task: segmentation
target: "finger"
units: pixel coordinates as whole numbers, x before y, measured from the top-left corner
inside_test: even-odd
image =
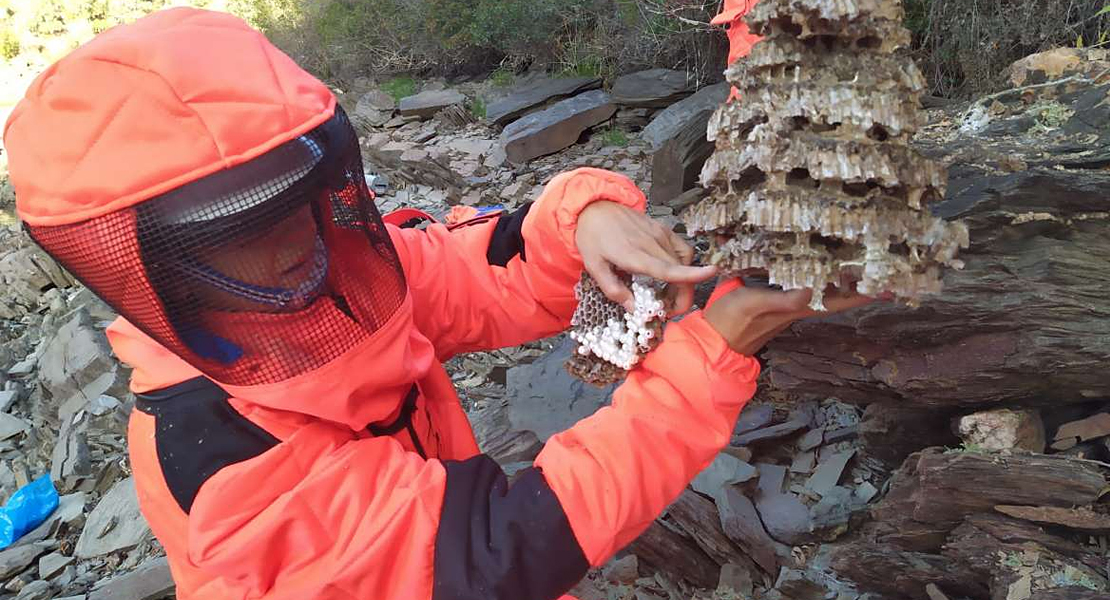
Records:
[[[877,299],[859,294],[853,294],[849,295],[832,297],[826,297],[825,304],[828,313],[834,313],[854,309],[874,302]]]
[[[668,238],[669,244],[675,254],[679,258],[681,263],[685,265],[690,265],[693,261],[695,254],[693,247],[688,244],[685,240],[672,231],[668,230]]]
[[[593,261],[585,265],[588,272],[608,299],[623,306],[630,311],[634,309],[632,292],[616,275],[609,264],[604,261]]]
[[[676,262],[671,262],[645,253],[631,258],[628,269],[634,273],[648,276],[652,278],[670,283],[699,283],[709,279],[716,275],[716,267],[698,267],[681,265]]]

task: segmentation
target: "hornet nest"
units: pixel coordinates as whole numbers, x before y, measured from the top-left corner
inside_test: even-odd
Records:
[[[916,305],[923,295],[941,291],[941,267],[963,268],[956,254],[969,243],[965,224],[944,221],[929,214],[926,205],[943,197],[948,176],[943,167],[919,155],[908,142],[924,121],[919,108],[926,81],[910,57],[902,51],[910,42],[909,32],[902,25],[903,10],[899,0],[761,0],[746,18],[751,30],[765,38],[726,71],[727,80],[740,90],[740,100],[722,105],[709,121],[708,139],[715,142],[715,150],[701,171],[702,182],[711,195],[683,215],[689,232],[710,238],[709,261],[731,275],[765,275],[770,283],[786,289],[814,289],[812,309],[823,310],[823,292],[829,285],[852,284],[866,296],[890,292],[908,305]]]
[[[572,318],[572,329],[568,335],[577,343],[574,352],[565,365],[568,371],[577,378],[593,385],[603,386],[621,380],[649,352],[659,343],[667,315],[664,286],[643,276],[630,277],[626,274],[619,275],[634,295],[634,310],[629,312],[621,305],[610,300],[587,273],[583,273],[582,278],[575,288],[579,303]]]

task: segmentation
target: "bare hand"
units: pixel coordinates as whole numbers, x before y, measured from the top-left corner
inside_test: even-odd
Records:
[[[827,310],[823,312],[815,311],[807,307],[813,295],[811,290],[794,290],[786,292],[773,290],[744,288],[738,279],[721,283],[704,312],[706,320],[724,337],[734,351],[751,357],[769,341],[796,321],[808,317],[829,315],[865,305],[876,300],[853,292],[843,292],[832,286],[824,294],[824,305]]]
[[[692,267],[694,251],[684,240],[660,223],[635,210],[614,202],[598,201],[587,206],[579,216],[576,234],[576,243],[587,271],[609,299],[632,309],[633,295],[614,273],[614,268],[632,274],[643,275],[672,284],[676,289],[675,303],[671,311],[676,314],[689,310],[693,298],[694,284],[707,280],[716,275],[715,267]]]

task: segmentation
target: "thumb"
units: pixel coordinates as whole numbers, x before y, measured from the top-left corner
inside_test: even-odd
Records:
[[[586,265],[587,270],[605,296],[613,302],[620,304],[630,311],[634,308],[632,294],[628,287],[619,279],[607,262],[603,261],[598,261]]]

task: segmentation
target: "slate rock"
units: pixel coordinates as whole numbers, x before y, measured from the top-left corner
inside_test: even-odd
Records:
[[[0,552],[0,581],[4,581],[32,565],[36,559],[47,551],[49,544],[41,543],[36,543],[10,547]]]
[[[797,445],[800,450],[807,451],[815,449],[823,443],[824,439],[824,433],[823,429],[814,429],[805,433],[799,440]]]
[[[738,435],[764,427],[770,423],[773,417],[773,407],[769,404],[760,404],[746,406],[741,413],[734,429],[734,435]]]
[[[466,103],[466,96],[455,90],[431,90],[401,99],[399,105],[399,112],[401,117],[418,117],[422,119],[430,118],[440,111],[450,106]]]
[[[860,503],[865,504],[869,503],[878,493],[880,491],[874,485],[866,481],[857,486],[854,492],[854,495]]]
[[[115,576],[102,586],[92,591],[89,595],[88,600],[154,600],[163,597],[175,591],[175,586],[166,557],[160,557],[145,562],[134,571],[120,575]]]
[[[768,573],[776,573],[779,565],[779,556],[789,556],[790,550],[770,537],[764,527],[753,502],[735,487],[728,487],[716,500],[723,530],[727,537],[747,552],[760,567]]]
[[[785,437],[812,426],[814,414],[814,405],[806,404],[795,409],[790,415],[786,422],[733,436],[731,443],[737,446],[745,446],[753,443]]]
[[[566,429],[609,403],[616,384],[600,388],[592,386],[573,377],[565,370],[564,365],[573,350],[574,342],[567,337],[549,353],[531,364],[513,367],[507,371],[506,397],[508,401],[508,415],[512,431],[532,431],[542,442],[546,442],[550,436]]]
[[[805,484],[807,488],[819,494],[823,495],[837,485],[848,463],[855,454],[855,449],[837,453],[822,460],[817,469]]]
[[[734,563],[727,563],[721,567],[720,577],[717,589],[722,591],[731,590],[746,598],[751,596],[753,592],[753,579],[752,574],[745,566]]]
[[[797,454],[795,457],[789,470],[794,473],[807,474],[812,473],[815,463],[815,455],[813,451],[808,451]]]
[[[710,465],[695,477],[691,483],[691,487],[696,491],[713,498],[727,485],[742,483],[750,480],[757,476],[757,469],[751,465],[725,453],[720,453]]]
[[[574,144],[585,130],[609,119],[617,111],[608,94],[601,90],[593,90],[559,102],[544,110],[530,114],[508,125],[501,134],[501,141],[509,161],[518,164],[524,163],[538,157],[556,152]]]
[[[652,204],[670,203],[689,189],[697,189],[702,168],[713,150],[713,144],[707,138],[706,132],[709,119],[713,112],[727,99],[729,88],[727,82],[703,88],[693,95],[674,104],[659,113],[644,129],[641,135],[649,144],[651,155],[652,184],[648,193]]]
[[[810,522],[814,535],[826,542],[831,542],[847,531],[852,512],[858,507],[862,506],[853,495],[852,490],[842,486],[835,486],[829,490],[822,496],[821,500],[810,509]]]
[[[52,398],[60,400],[68,398],[108,372],[113,370],[116,364],[104,333],[94,327],[88,311],[82,308],[77,310],[47,343],[41,356],[38,360],[39,379]],[[89,397],[95,397],[99,392]]]
[[[1062,440],[1073,440],[1078,443],[1105,436],[1110,435],[1110,413],[1099,413],[1089,417],[1061,425],[1054,436],[1054,448]]]
[[[16,436],[30,430],[30,425],[25,421],[12,415],[5,413],[0,413],[0,440],[5,440]]]
[[[53,596],[53,591],[49,582],[43,581],[35,581],[25,586],[16,597],[15,600],[50,600]]]
[[[594,77],[583,77],[579,78],[553,78],[530,82],[513,90],[509,95],[502,99],[491,103],[487,106],[486,119],[503,126],[552,100],[564,98],[579,92],[595,89],[601,86],[602,79]]]
[[[88,518],[77,543],[75,553],[78,558],[91,558],[119,550],[133,548],[150,536],[150,528],[140,512],[133,478],[128,478],[115,484],[104,496]]]
[[[393,118],[394,101],[392,97],[380,91],[373,91],[366,94],[359,100],[350,116],[351,123],[360,134],[367,134],[371,129],[382,127]],[[388,104],[384,101],[388,98]]]
[[[7,412],[14,404],[18,400],[20,393],[16,390],[5,390],[0,392],[0,412]]]
[[[761,463],[758,466],[760,474],[759,486],[755,498],[755,505],[764,526],[772,538],[787,544],[796,545],[813,541],[812,525],[808,508],[793,493],[784,493],[782,489],[786,473],[786,467]]]
[[[694,92],[695,84],[686,72],[667,69],[652,69],[618,77],[613,83],[612,92],[614,102],[623,106],[640,107],[655,107],[660,108],[669,106]]]
[[[826,597],[827,591],[825,587],[809,578],[804,571],[793,569],[788,569],[784,567],[775,584],[775,589],[793,600],[822,600]]]
[[[73,563],[75,559],[56,552],[47,555],[40,558],[38,563],[39,569],[39,577],[43,579],[50,579],[65,569],[65,567]]]
[[[58,434],[58,438],[54,446],[52,456],[51,477],[57,486],[60,492],[68,492],[74,490],[81,479],[92,475],[92,467],[91,456],[87,438],[85,418],[78,418],[74,417],[67,419],[63,422]]]
[[[630,584],[634,582],[638,579],[638,560],[637,556],[633,554],[628,555],[614,560],[604,567],[603,572],[604,577],[610,582],[620,584]]]

